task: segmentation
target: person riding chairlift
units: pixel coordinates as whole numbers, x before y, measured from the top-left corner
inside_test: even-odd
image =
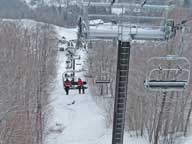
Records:
[[[64,86],[66,93],[67,96],[69,94],[69,90],[71,86],[71,84],[69,80],[67,78],[65,82],[64,81]]]
[[[83,81],[79,78],[78,79],[78,83],[77,81],[78,85],[79,94],[81,94],[81,88],[84,95],[85,91],[83,84]]]

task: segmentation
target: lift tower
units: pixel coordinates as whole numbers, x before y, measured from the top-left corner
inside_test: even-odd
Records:
[[[79,19],[79,36],[87,40],[102,40],[106,39],[111,40],[118,39],[118,54],[117,61],[116,84],[115,97],[114,112],[113,125],[112,144],[123,144],[124,129],[125,119],[126,106],[127,96],[128,83],[129,65],[130,56],[131,40],[151,40],[164,41],[174,36],[173,25],[173,21],[168,19],[165,13],[170,10],[173,6],[159,5],[145,5],[141,7],[141,4],[118,3],[114,3],[111,7],[111,3],[105,2],[92,2],[89,1],[78,4],[82,6],[83,13],[83,17]],[[136,15],[127,15],[131,12],[129,10],[133,8],[135,10],[148,9],[157,11],[163,14],[163,16],[152,17],[146,15],[142,16]],[[147,26],[137,22],[138,17],[142,22],[144,21],[151,25],[150,21],[158,22],[159,25]]]

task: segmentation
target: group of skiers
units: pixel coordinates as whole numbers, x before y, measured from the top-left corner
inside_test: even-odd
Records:
[[[66,92],[66,96],[67,95],[69,94],[69,90],[75,82],[74,83],[74,79],[73,78],[70,82],[67,78],[65,82],[64,80],[64,88]],[[78,89],[80,95],[81,93],[81,89],[83,94],[85,93],[85,91],[84,82],[79,78],[78,77],[77,86]]]

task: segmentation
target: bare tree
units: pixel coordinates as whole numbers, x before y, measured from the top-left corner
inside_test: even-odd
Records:
[[[1,130],[0,135],[0,139],[2,143],[10,144],[14,143],[23,144],[27,143],[32,144],[39,144],[43,143],[43,139],[44,125],[46,121],[46,117],[44,107],[48,101],[48,87],[50,82],[55,74],[56,42],[56,38],[55,33],[52,27],[48,25],[44,25],[40,24],[36,25],[32,25],[29,27],[24,27],[21,22],[2,21],[0,25],[0,45],[1,43],[0,54],[1,55],[0,62],[1,67],[0,74],[1,83],[0,86],[0,97],[1,105],[0,103],[2,118],[0,124]]]

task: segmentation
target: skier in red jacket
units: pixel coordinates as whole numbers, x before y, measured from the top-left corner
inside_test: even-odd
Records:
[[[77,81],[78,86],[79,94],[81,94],[81,88],[84,95],[85,92],[84,89],[83,82],[79,77],[78,79],[78,83]]]
[[[66,95],[70,94],[69,93],[69,90],[71,85],[70,81],[67,79],[66,80],[64,83],[64,89],[65,87]]]

